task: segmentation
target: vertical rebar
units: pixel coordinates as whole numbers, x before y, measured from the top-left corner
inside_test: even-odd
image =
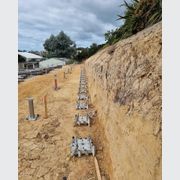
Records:
[[[29,111],[29,118],[31,119],[35,119],[34,108],[33,99],[31,96],[29,99],[28,97]]]

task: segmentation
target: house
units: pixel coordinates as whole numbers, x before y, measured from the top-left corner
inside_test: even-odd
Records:
[[[49,58],[51,59],[47,59],[40,62],[39,65],[40,68],[50,68],[61,67],[67,63],[63,60],[59,58]]]
[[[44,58],[38,55],[26,52],[18,52],[18,69],[21,70],[32,69],[39,68],[39,62]]]

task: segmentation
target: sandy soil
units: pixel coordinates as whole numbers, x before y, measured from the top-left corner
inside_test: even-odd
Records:
[[[18,149],[19,153],[18,163],[19,169],[19,180],[59,180],[66,176],[70,180],[84,180],[97,179],[95,169],[93,156],[84,156],[80,158],[70,158],[70,145],[72,136],[91,136],[97,149],[97,157],[102,175],[109,179],[108,172],[111,172],[110,165],[111,162],[109,158],[108,153],[105,147],[106,143],[106,140],[104,136],[104,131],[101,127],[97,116],[95,117],[91,127],[73,127],[74,114],[78,113],[75,107],[77,97],[77,93],[79,85],[80,65],[77,65],[72,67],[72,73],[67,75],[65,80],[63,76],[64,69],[54,70],[48,74],[30,78],[19,84],[19,92],[18,96],[19,106],[19,121],[18,125],[19,141]],[[28,114],[28,106],[26,98],[30,96],[34,98],[35,113],[38,113],[40,116],[37,121],[27,121],[26,117]],[[48,118],[44,120],[44,111],[43,96],[47,94],[48,110]],[[53,87],[54,79],[54,74],[57,74],[59,90],[54,91]],[[89,111],[95,110],[94,109],[92,104]]]
[[[89,78],[88,83],[92,102],[94,105],[98,113],[98,120],[104,128],[104,133],[107,137],[106,150],[108,147],[112,163],[112,173],[109,172],[111,180],[162,180],[162,23],[160,22],[128,38],[118,42],[111,46],[102,49],[85,61],[86,72]]]

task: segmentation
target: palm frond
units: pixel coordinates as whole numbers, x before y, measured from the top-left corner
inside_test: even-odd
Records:
[[[133,10],[134,10],[134,7],[133,6],[129,4],[124,0],[124,5],[128,8],[126,9]]]

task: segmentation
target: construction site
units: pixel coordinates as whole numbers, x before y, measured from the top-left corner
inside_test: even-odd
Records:
[[[82,138],[90,136],[92,138],[94,145],[99,144],[95,151],[98,152],[99,164],[101,164],[102,172],[107,172],[106,168],[109,168],[105,156],[107,159],[107,151],[103,148],[105,141],[101,128],[93,104],[90,104],[87,110],[82,109],[81,111],[86,111],[85,113],[92,118],[91,127],[87,126],[82,126],[74,127],[75,116],[79,111],[76,107],[76,102],[78,98],[77,93],[78,92],[80,75],[81,65],[77,66],[68,66],[63,69],[53,71],[49,74],[42,76],[34,77],[19,85],[19,160],[19,179],[61,179],[67,177],[71,179],[96,179],[96,170],[94,162],[94,156],[77,159],[71,155],[71,145],[72,137],[77,137]],[[30,96],[32,96],[34,100],[34,113],[39,113],[36,121],[31,120],[29,121],[23,119],[27,116],[28,110],[28,100],[25,99]],[[54,75],[56,74],[58,79],[57,83],[58,89],[54,90]],[[45,114],[44,100],[44,96],[46,96],[47,106],[47,114]],[[67,72],[64,78],[64,69],[67,69]],[[103,162],[104,159],[107,163]],[[81,178],[79,176],[81,173]]]
[[[161,50],[161,22],[140,32],[136,35],[124,40],[118,42],[101,50],[81,64],[66,65],[59,69],[55,69],[46,74],[31,77],[19,83],[18,88],[19,92],[18,97],[19,114],[18,131],[18,135],[19,143],[18,148],[19,158],[18,167],[19,180],[91,180],[161,180],[161,145],[162,141],[161,132]]]

